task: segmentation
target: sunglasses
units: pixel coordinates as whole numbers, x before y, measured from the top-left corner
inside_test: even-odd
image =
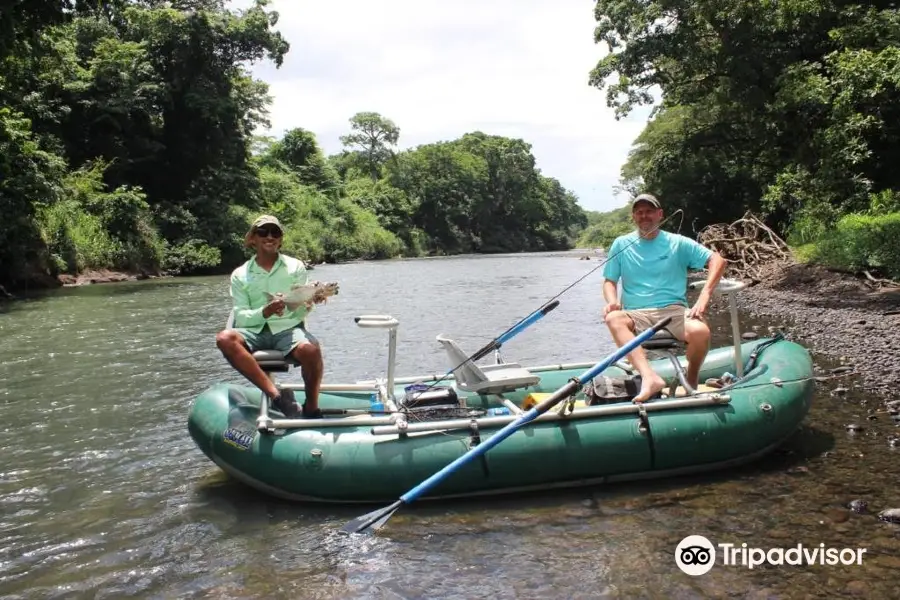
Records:
[[[282,231],[276,228],[258,228],[255,232],[256,235],[261,238],[271,237],[276,238],[282,238]]]

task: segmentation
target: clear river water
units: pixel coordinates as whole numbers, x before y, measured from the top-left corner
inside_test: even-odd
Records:
[[[796,435],[770,456],[743,468],[709,475],[490,499],[417,504],[400,510],[376,536],[344,536],[335,532],[344,522],[375,507],[301,505],[270,498],[229,479],[198,451],[186,431],[186,417],[192,397],[218,380],[241,381],[220,355],[213,342],[230,309],[227,276],[164,279],[58,289],[0,305],[0,598],[588,598],[609,597],[692,598],[899,597],[900,526],[878,521],[876,512],[900,506],[900,450],[887,442],[900,431],[888,415],[868,414],[877,403],[854,392],[833,394],[853,378],[819,382],[812,411]],[[327,383],[381,377],[386,365],[387,336],[383,331],[357,328],[353,316],[383,312],[400,319],[397,375],[444,372],[451,366],[434,337],[445,332],[471,353],[585,275],[585,279],[562,294],[560,307],[503,346],[503,358],[527,364],[600,360],[615,348],[600,317],[602,300],[600,261],[572,252],[402,260],[316,266],[313,278],[340,282],[340,294],[316,310],[308,325],[323,344]],[[861,565],[716,566],[706,575],[691,577],[675,567],[674,549],[690,534],[756,548],[823,547],[867,549]],[[717,305],[711,316],[715,346],[731,343],[728,310]],[[742,316],[741,329],[765,334],[773,324]],[[845,505],[854,499],[868,502],[868,512],[851,512]],[[839,363],[815,357],[823,373]]]

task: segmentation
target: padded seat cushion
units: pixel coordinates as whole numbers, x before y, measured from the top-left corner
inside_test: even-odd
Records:
[[[253,353],[253,358],[259,362],[285,362],[283,355],[279,350],[259,350]]]
[[[641,347],[652,350],[659,349],[666,349],[677,348],[681,346],[682,342],[676,338],[673,334],[666,329],[661,329],[648,340],[642,343]]]
[[[289,370],[291,366],[297,364],[293,359],[285,360],[281,352],[277,350],[257,350],[252,356],[264,371],[271,372],[276,371],[285,372]]]

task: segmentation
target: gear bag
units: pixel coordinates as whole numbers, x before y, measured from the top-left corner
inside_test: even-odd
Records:
[[[586,404],[590,406],[630,401],[639,393],[641,386],[641,375],[636,375],[628,377],[611,377],[603,375],[598,375],[590,382],[584,385],[582,390],[586,398]]]

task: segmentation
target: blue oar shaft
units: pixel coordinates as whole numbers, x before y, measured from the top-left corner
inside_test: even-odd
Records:
[[[490,450],[525,424],[533,420],[559,402],[570,395],[611,365],[620,360],[670,322],[670,317],[659,322],[624,345],[608,357],[584,373],[576,380],[572,380],[558,390],[553,395],[521,415],[515,420],[505,426],[488,439],[458,458],[400,497],[401,502],[409,503],[414,501],[459,468]]]

